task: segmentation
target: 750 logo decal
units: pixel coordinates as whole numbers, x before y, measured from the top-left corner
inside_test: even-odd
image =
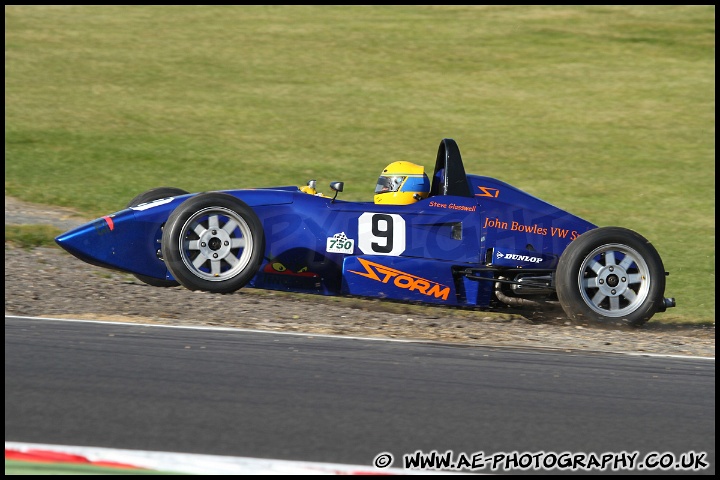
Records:
[[[339,253],[352,254],[354,249],[354,240],[347,237],[343,231],[342,233],[336,234],[332,237],[327,238],[326,251],[332,253]]]

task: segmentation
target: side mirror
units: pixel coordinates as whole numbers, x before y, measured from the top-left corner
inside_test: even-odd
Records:
[[[345,182],[331,182],[330,185],[331,190],[335,192],[335,194],[331,202],[334,202],[336,198],[338,193],[343,191],[344,183]]]

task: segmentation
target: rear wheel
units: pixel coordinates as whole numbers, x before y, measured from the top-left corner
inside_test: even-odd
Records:
[[[187,191],[173,187],[158,187],[149,190],[138,195],[128,202],[125,208],[135,207],[145,203],[147,203],[161,199],[171,197],[187,194]],[[157,287],[173,287],[180,285],[177,281],[157,278],[139,274],[133,274],[136,278],[146,284]]]
[[[658,253],[649,241],[634,231],[619,227],[603,227],[586,232],[571,242],[561,256],[556,273],[556,286],[558,298],[565,313],[573,320],[639,326],[645,323],[656,313],[661,310],[664,304],[665,276],[664,266]]]
[[[197,195],[180,204],[169,217],[163,232],[162,247],[162,254],[171,273],[182,285],[191,290],[201,290],[218,293],[228,293],[240,289],[256,274],[264,255],[264,233],[262,224],[256,214],[247,204],[233,196],[225,193],[212,192]]]

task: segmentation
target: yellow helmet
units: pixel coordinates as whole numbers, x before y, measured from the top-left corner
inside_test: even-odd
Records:
[[[390,164],[384,169],[379,178],[376,186],[374,200],[375,204],[398,205],[407,205],[428,197],[430,190],[430,180],[424,172],[424,167],[407,161],[398,161]]]

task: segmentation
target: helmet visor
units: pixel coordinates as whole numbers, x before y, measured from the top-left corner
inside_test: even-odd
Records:
[[[378,180],[374,194],[377,194],[391,192],[397,192],[400,188],[407,177],[405,176],[381,176]]]

